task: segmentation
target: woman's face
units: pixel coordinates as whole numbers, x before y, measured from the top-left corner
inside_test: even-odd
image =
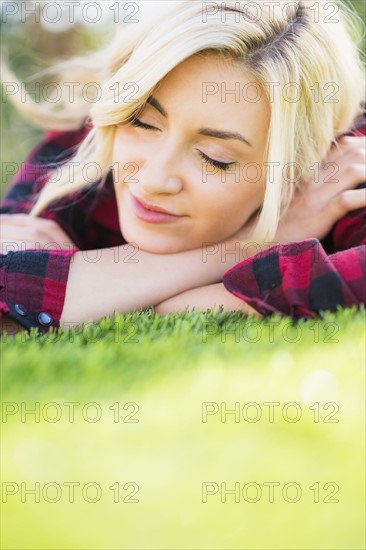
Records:
[[[113,176],[121,231],[126,241],[135,243],[140,249],[154,253],[172,253],[199,247],[203,244],[220,242],[235,234],[258,209],[263,201],[266,177],[264,151],[269,124],[270,112],[269,103],[264,93],[255,99],[260,86],[246,86],[255,80],[237,66],[212,56],[208,58],[191,57],[173,69],[156,87],[147,104],[137,117],[139,121],[119,126],[116,131],[113,153]],[[173,214],[167,216],[140,207],[133,197]],[[216,162],[213,166],[206,157]],[[237,136],[227,136],[226,131]]]

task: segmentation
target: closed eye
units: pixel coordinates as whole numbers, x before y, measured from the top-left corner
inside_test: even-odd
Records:
[[[140,119],[135,118],[131,123],[134,127],[135,126],[150,130],[158,130],[158,129],[154,127],[144,123],[139,120]]]
[[[204,160],[211,165],[224,171],[228,170],[230,166],[235,164],[235,162],[227,163],[225,163],[212,159],[199,150],[197,149],[198,152],[202,159]],[[144,123],[139,120],[139,119],[136,118],[131,121],[131,125],[138,127],[148,130],[154,131],[159,129],[153,126]]]
[[[200,156],[207,162],[211,165],[220,169],[220,170],[227,171],[230,166],[235,164],[235,162],[227,163],[223,163],[219,161],[212,159],[199,150],[197,150]]]

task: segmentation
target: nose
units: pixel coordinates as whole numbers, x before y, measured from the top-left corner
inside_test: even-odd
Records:
[[[167,150],[165,147],[156,154],[148,157],[140,168],[139,173],[140,186],[145,192],[147,196],[152,196],[163,193],[176,194],[182,190],[184,183],[182,175],[179,173],[180,169],[180,163],[175,152]]]

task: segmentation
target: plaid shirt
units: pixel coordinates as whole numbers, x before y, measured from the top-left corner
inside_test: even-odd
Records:
[[[366,303],[366,209],[359,209],[348,214],[336,223],[326,237],[320,241],[314,238],[282,245],[278,244],[239,263],[225,273],[222,282],[228,291],[246,302],[266,317],[274,312],[295,318],[316,317],[326,310],[336,311],[337,306],[347,307]],[[0,254],[0,319],[5,313],[27,329],[36,326],[41,333],[47,333],[52,326],[58,329],[64,303],[70,263],[77,249],[73,247],[66,250],[25,250]],[[121,234],[111,171],[104,182],[99,181],[53,202],[41,212],[40,217],[55,220],[81,251],[118,246],[126,243]],[[28,213],[35,202],[40,190],[47,181],[46,166],[73,156],[76,147],[89,131],[90,127],[87,121],[81,129],[74,131],[49,131],[43,140],[30,154],[19,170],[0,204],[0,214]],[[366,135],[366,109],[364,115],[355,121],[353,130],[348,135]],[[357,187],[366,187],[365,182]]]

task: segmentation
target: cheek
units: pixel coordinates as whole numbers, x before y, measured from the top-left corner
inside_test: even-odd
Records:
[[[138,159],[138,153],[141,149],[141,145],[134,132],[132,128],[121,128],[116,131],[113,148],[113,158],[117,163],[119,159],[135,161],[139,160]]]
[[[135,141],[130,133],[127,129],[119,129],[116,133],[113,146],[113,173],[114,181],[117,186],[120,186],[129,182],[129,179],[133,179],[136,175],[138,168],[139,159],[136,153],[139,149]]]
[[[236,216],[236,213],[242,211],[246,201],[246,197],[236,191],[238,191],[238,185],[218,181],[210,185],[202,184],[196,195],[196,201],[200,206],[200,213],[208,219],[213,218],[226,220],[231,216]]]
[[[233,233],[245,222],[245,212],[243,208],[238,208],[238,203],[232,200],[227,194],[219,193],[215,194],[212,189],[209,195],[202,199],[199,204],[200,205],[195,222],[196,229],[200,234],[204,234],[209,238],[220,240]]]
[[[200,218],[206,229],[216,232],[229,233],[235,232],[241,228],[262,203],[262,197],[263,193],[260,186],[246,182],[240,180],[240,183],[221,183],[206,189],[199,201],[200,209]]]

